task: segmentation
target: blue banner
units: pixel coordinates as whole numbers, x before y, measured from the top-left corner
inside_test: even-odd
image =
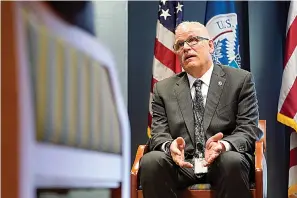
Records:
[[[211,38],[214,42],[215,50],[213,54],[213,59],[215,63],[220,64],[226,65],[237,68],[241,68],[250,71],[249,60],[249,48],[248,29],[247,4],[243,2],[225,1],[207,1],[206,12],[205,25],[209,32]]]

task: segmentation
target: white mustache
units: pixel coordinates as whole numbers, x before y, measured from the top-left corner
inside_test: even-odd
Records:
[[[197,53],[193,54],[191,52],[191,55],[198,56],[198,52],[191,46],[190,47],[191,49]],[[188,54],[184,54],[182,57],[183,62],[184,61],[186,56],[188,56]]]
[[[197,53],[193,53],[185,54],[183,55],[182,58],[183,61],[190,57],[197,56],[198,56],[198,54],[196,50],[195,52]]]

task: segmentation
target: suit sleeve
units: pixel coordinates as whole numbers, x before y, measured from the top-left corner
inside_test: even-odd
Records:
[[[172,141],[173,140],[170,134],[168,123],[168,119],[166,113],[165,105],[163,100],[158,91],[158,84],[157,82],[154,86],[153,92],[152,107],[152,124],[151,128],[152,128],[151,134],[151,138],[149,142],[149,149],[152,150],[161,150],[161,148],[162,144],[168,141]]]
[[[251,73],[249,73],[245,76],[239,96],[238,101],[238,111],[236,117],[236,125],[237,125],[235,129],[230,136],[223,138],[223,140],[228,141],[237,152],[247,152],[253,155],[255,148],[255,141],[260,139],[262,137],[263,133],[258,127],[259,112],[258,111],[258,103],[256,94],[255,87]]]

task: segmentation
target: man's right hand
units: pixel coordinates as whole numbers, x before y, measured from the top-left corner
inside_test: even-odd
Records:
[[[183,138],[181,137],[179,137],[173,141],[170,146],[170,152],[174,162],[181,167],[190,168],[194,167],[193,166],[191,163],[187,162],[184,161],[184,156],[185,142]]]

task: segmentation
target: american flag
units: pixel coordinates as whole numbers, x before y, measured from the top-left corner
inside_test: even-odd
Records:
[[[297,7],[297,1],[291,1],[290,6],[287,22],[286,43],[286,48],[284,64],[284,69],[282,79],[282,85],[280,93],[278,108],[278,113],[277,117],[278,121],[286,125],[291,127],[295,132],[291,132],[290,145],[290,162],[289,175],[288,198],[297,198],[297,46]]]
[[[182,69],[176,56],[174,52],[173,47],[175,39],[175,29],[178,24],[182,22],[183,18],[183,5],[182,1],[173,1],[161,0],[159,4],[158,18],[157,23],[156,32],[156,36],[154,50],[154,56],[152,73],[151,88],[149,104],[148,127],[147,133],[150,138],[152,115],[152,111],[151,107],[152,95],[153,87],[155,83],[171,76],[182,71]]]

